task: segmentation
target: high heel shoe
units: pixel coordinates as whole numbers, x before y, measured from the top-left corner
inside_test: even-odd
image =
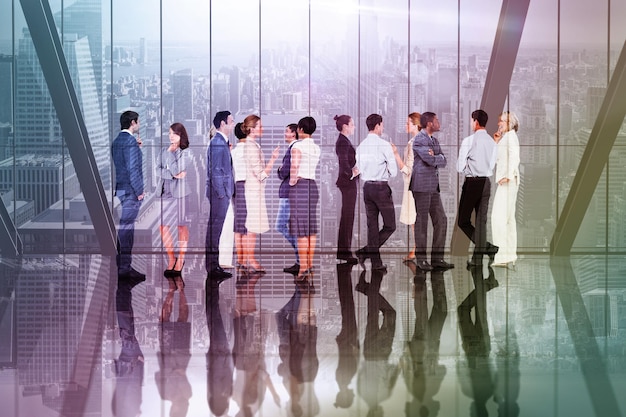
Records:
[[[174,278],[175,274],[175,270],[174,269],[176,265],[177,261],[177,258],[175,258],[175,260],[171,269],[165,269],[163,274],[165,278],[170,279]]]

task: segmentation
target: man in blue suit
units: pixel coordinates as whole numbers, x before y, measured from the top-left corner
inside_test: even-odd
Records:
[[[118,253],[117,257],[118,275],[120,279],[126,279],[136,285],[136,284],[145,280],[145,275],[132,268],[132,250],[134,242],[134,226],[144,195],[144,183],[142,165],[142,153],[140,147],[140,140],[135,136],[139,131],[139,115],[131,110],[123,112],[120,118],[121,131],[113,142],[112,147],[112,157],[115,167],[116,181],[115,194],[121,202],[122,210],[118,234]]]
[[[234,176],[228,138],[234,127],[234,119],[229,111],[221,111],[216,113],[213,122],[217,132],[210,142],[207,151],[207,168],[206,195],[210,203],[210,210],[206,236],[206,261],[207,279],[219,281],[230,278],[232,274],[221,268],[219,264],[219,241],[227,211],[230,201],[234,193]]]
[[[413,148],[415,159],[409,188],[413,193],[415,201],[417,214],[414,231],[416,246],[416,264],[423,271],[429,271],[434,268],[447,269],[455,266],[443,260],[445,242],[447,227],[447,219],[440,196],[439,177],[438,169],[446,167],[447,161],[445,156],[437,139],[432,135],[440,129],[440,124],[435,113],[429,112],[424,112],[420,119],[421,130],[414,139]],[[426,254],[427,228],[429,215],[433,225],[433,237],[431,253],[431,264],[428,263]]]

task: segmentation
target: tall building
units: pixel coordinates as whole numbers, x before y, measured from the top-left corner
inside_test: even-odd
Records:
[[[230,110],[232,114],[236,115],[239,111],[241,107],[241,70],[237,66],[233,66],[230,75],[230,85],[229,83],[230,91]]]
[[[140,64],[144,65],[148,63],[148,52],[146,42],[146,38],[142,37],[139,42],[139,58],[138,60],[139,64]]]
[[[86,37],[89,44],[91,65],[95,79],[96,88],[100,107],[100,111],[102,115],[106,114],[106,93],[104,89],[104,72],[103,47],[102,0],[79,0],[66,7],[54,16],[58,27],[63,29],[64,38],[66,34],[74,34],[79,38]]]
[[[0,54],[0,123],[11,123],[13,115],[13,56]]]
[[[347,62],[346,66],[348,79],[347,88],[346,114],[352,115],[356,128],[355,135],[364,138],[368,131],[365,127],[365,120],[368,115],[374,113],[381,113],[379,102],[378,77],[382,60],[380,54],[381,47],[379,36],[378,19],[375,4],[373,0],[361,1],[362,12],[357,19],[352,19],[346,26],[348,33],[347,38],[349,42],[358,42],[358,48],[354,47],[348,49],[346,56]]]
[[[588,87],[587,91],[586,104],[586,127],[592,128],[594,124],[599,113],[600,108],[606,94],[606,87]]]
[[[28,31],[24,30],[23,36],[19,41],[17,68],[21,75],[16,81],[16,94],[14,136],[17,156],[32,154],[47,156],[62,154],[65,144],[60,126],[36,52]],[[64,35],[64,49],[70,73],[85,123],[100,176],[105,188],[109,188],[111,183],[111,171],[108,129],[101,108],[98,92],[97,79],[91,59],[91,51],[87,37],[68,34]]]
[[[184,69],[174,72],[171,76],[173,99],[173,113],[174,121],[182,121],[194,118],[193,81],[193,69]]]
[[[34,201],[35,216],[62,199],[71,198],[79,194],[80,190],[77,176],[69,156],[64,157],[60,155],[40,156],[33,154],[28,154],[15,158],[8,158],[0,163],[0,190],[9,190],[14,188],[16,200]]]
[[[12,127],[10,123],[4,123],[0,122],[0,161],[1,161],[9,157],[12,153],[13,136]]]

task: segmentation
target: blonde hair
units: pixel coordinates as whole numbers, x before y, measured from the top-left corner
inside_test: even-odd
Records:
[[[507,122],[507,126],[506,131],[515,130],[517,133],[519,126],[519,120],[515,113],[510,111],[505,111],[500,114],[500,118],[505,118]]]

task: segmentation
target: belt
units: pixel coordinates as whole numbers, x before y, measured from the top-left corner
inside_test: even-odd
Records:
[[[380,185],[387,185],[388,183],[388,181],[365,181],[365,184]]]
[[[488,177],[484,176],[468,176],[464,178],[467,180],[479,180],[488,179]]]

